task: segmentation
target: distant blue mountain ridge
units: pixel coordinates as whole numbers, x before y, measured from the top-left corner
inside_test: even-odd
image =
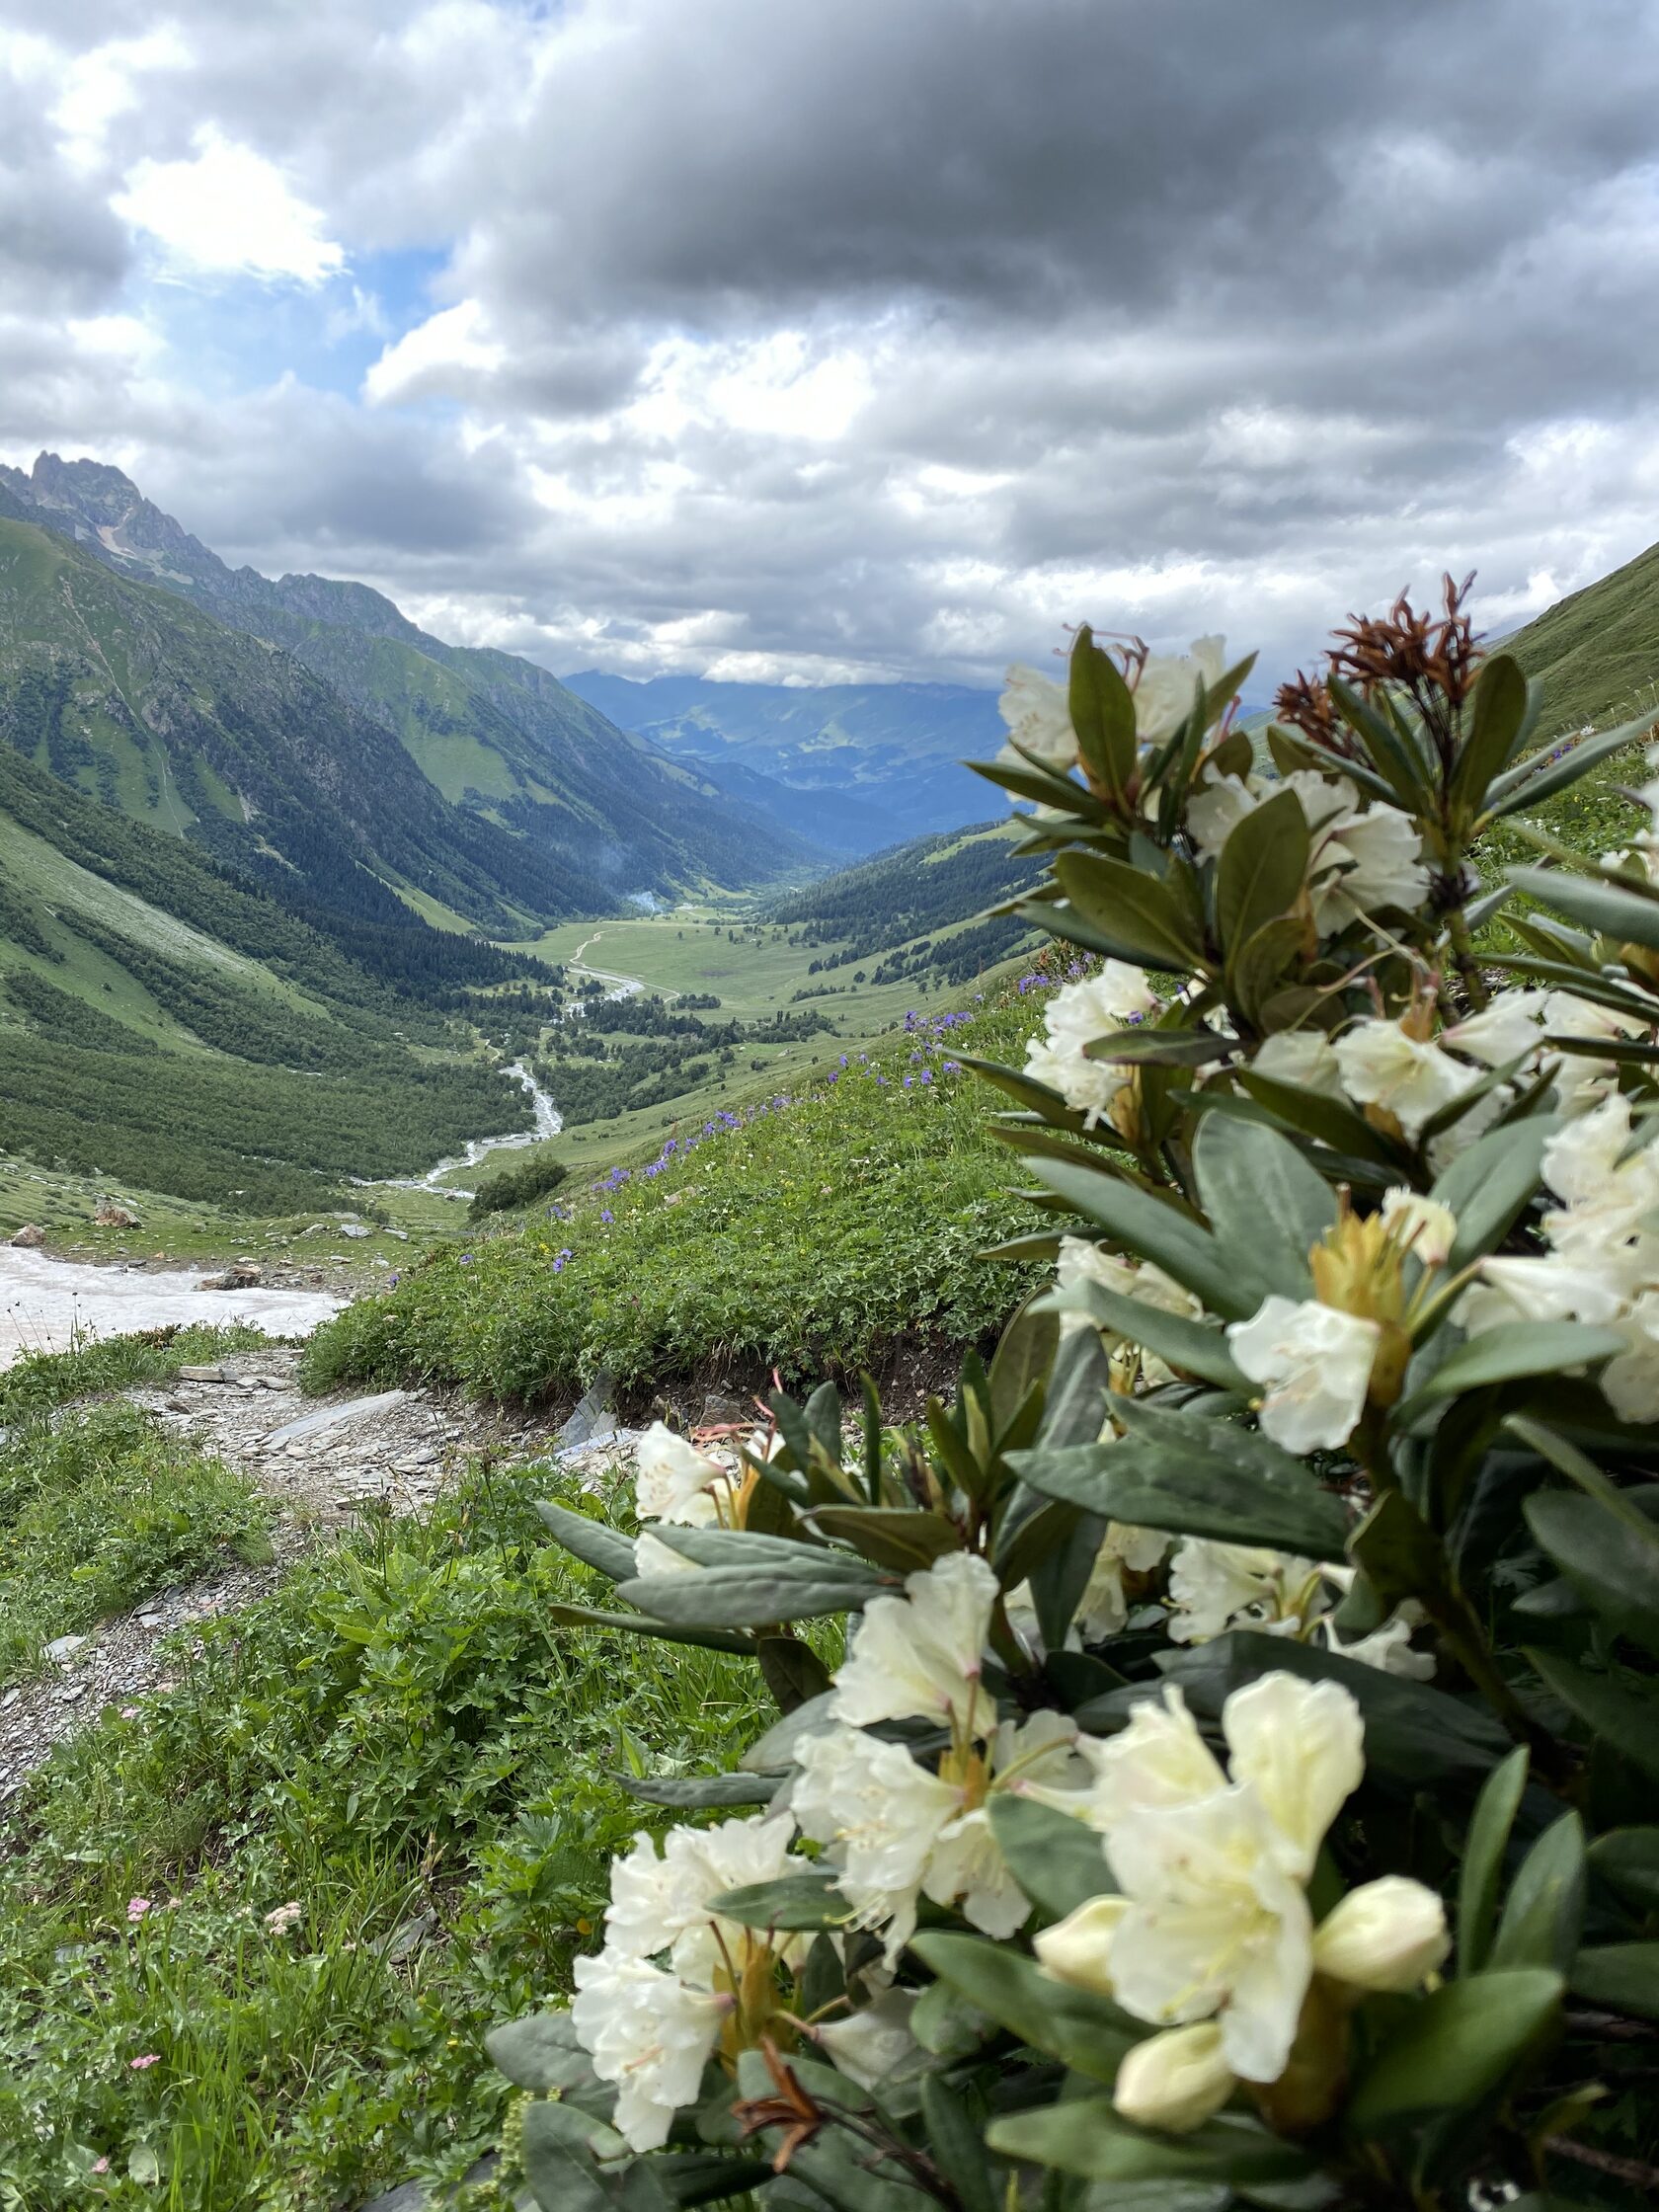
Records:
[[[940,683],[907,682],[807,686],[719,681],[690,675],[666,675],[640,680],[590,670],[563,677],[564,685],[620,727],[690,762],[727,795],[765,809],[792,830],[841,852],[870,852],[909,837],[985,821],[990,788],[960,763],[992,756],[1005,740],[993,690]]]

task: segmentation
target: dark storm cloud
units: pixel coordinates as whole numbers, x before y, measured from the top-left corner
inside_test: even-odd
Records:
[[[1659,17],[1641,0],[1396,0],[1388,7],[1273,0],[569,0],[568,6],[176,0],[164,39],[139,0],[13,0],[22,32],[93,71],[68,155],[38,66],[0,167],[19,198],[26,320],[0,328],[0,443],[82,441],[121,459],[207,540],[260,565],[365,574],[441,627],[577,664],[993,673],[1082,613],[1168,641],[1223,626],[1295,660],[1335,615],[1452,566],[1479,565],[1493,615],[1508,617],[1639,549],[1659,509],[1659,402],[1650,398],[1659,291]],[[111,339],[75,340],[63,318],[128,312],[167,328],[168,295],[121,274],[156,242],[124,239],[107,204],[139,163],[187,161],[203,125],[275,166],[370,288],[378,255],[414,247],[447,257],[429,302],[405,302],[358,398],[280,376],[209,399],[175,353],[123,360]],[[149,53],[126,99],[97,92],[129,44]]]

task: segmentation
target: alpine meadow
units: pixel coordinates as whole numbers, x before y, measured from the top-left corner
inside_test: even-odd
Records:
[[[0,52],[0,2212],[1636,2212],[1659,2201],[1659,433],[1652,395],[1659,26],[1623,0],[1407,0],[1390,12],[1215,1],[339,0],[336,8],[18,4]]]

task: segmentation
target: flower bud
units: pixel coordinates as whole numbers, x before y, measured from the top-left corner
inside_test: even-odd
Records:
[[[1220,2110],[1231,2094],[1236,2081],[1224,2053],[1221,2028],[1212,2020],[1163,2030],[1132,2048],[1120,2064],[1113,2093],[1116,2109],[1134,2124],[1181,2134],[1195,2129]]]
[[[1033,1947],[1042,1970],[1052,1977],[1108,1998],[1114,1994],[1109,1965],[1110,1945],[1129,1903],[1122,1897],[1104,1895],[1087,1901],[1063,1921],[1035,1936]]]
[[[1360,1991],[1402,1993],[1415,1989],[1445,1959],[1451,1946],[1442,1901],[1433,1891],[1407,1877],[1388,1875],[1363,1885],[1342,1899],[1314,1933],[1313,1959],[1316,1972]]]

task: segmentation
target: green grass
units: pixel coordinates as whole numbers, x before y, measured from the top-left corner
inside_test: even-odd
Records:
[[[176,1380],[182,1365],[213,1362],[228,1354],[265,1345],[270,1341],[251,1328],[169,1328],[89,1342],[67,1351],[27,1355],[0,1373],[0,1426],[42,1416],[59,1407],[112,1392],[141,1386],[161,1386]]]
[[[672,1820],[624,1792],[617,1771],[703,1772],[725,1765],[756,1723],[752,1678],[738,1660],[548,1624],[553,1604],[593,1596],[594,1577],[545,1543],[528,1500],[546,1494],[594,1510],[548,1469],[511,1475],[480,1467],[427,1517],[379,1525],[294,1569],[271,1599],[176,1647],[177,1684],[126,1720],[112,1714],[51,1760],[12,1814],[11,1850],[0,1865],[0,2203],[39,2212],[90,2203],[201,2212],[337,2212],[409,2173],[453,2180],[498,2137],[508,2087],[483,2057],[483,2031],[568,1986],[569,1959],[592,1937],[612,1856],[635,1830]],[[284,1932],[266,1917],[290,1903],[299,1909]]]
[[[40,1667],[44,1644],[59,1636],[89,1631],[105,1619],[200,1574],[227,1555],[250,1563],[270,1558],[269,1513],[244,1475],[166,1437],[153,1417],[119,1400],[22,1427],[0,1450],[0,1686]]]
[[[1502,643],[1543,686],[1543,727],[1550,732],[1577,729],[1591,722],[1604,727],[1659,705],[1659,546],[1653,546],[1626,565],[1553,606]]]
[[[707,1364],[780,1369],[790,1378],[878,1364],[903,1346],[959,1346],[991,1332],[1021,1295],[1022,1275],[979,1259],[983,1247],[1032,1224],[1030,1207],[1008,1194],[1019,1175],[1012,1156],[985,1131],[994,1097],[970,1074],[944,1070],[959,1052],[1017,1061],[1039,1020],[1036,1001],[1007,992],[960,1030],[899,1039],[817,1077],[781,1109],[761,1107],[737,1130],[691,1133],[694,1149],[675,1149],[659,1173],[640,1165],[613,1189],[572,1183],[570,1199],[463,1247],[438,1248],[385,1295],[360,1301],[312,1338],[303,1362],[309,1386],[414,1377],[459,1382],[478,1393],[513,1398],[571,1394],[601,1369],[624,1384],[687,1375]]]

